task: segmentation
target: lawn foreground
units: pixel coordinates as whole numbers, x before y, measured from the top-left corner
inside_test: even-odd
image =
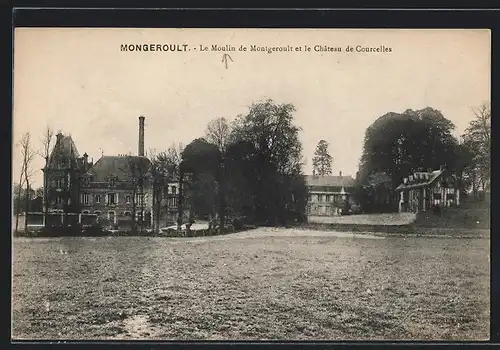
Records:
[[[13,242],[13,339],[114,339],[211,340],[359,340],[378,339],[397,340],[483,340],[489,338],[490,272],[488,238],[449,238],[352,236],[327,232],[258,229],[220,237],[179,238],[125,237],[93,238],[15,238]]]

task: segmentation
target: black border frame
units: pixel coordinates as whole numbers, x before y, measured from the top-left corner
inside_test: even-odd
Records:
[[[11,64],[8,70],[7,89],[12,98],[12,73],[13,28],[18,27],[143,27],[158,28],[162,27],[185,28],[375,28],[473,28],[491,29],[492,42],[491,79],[491,101],[494,112],[499,100],[497,91],[499,72],[496,68],[500,50],[500,13],[495,9],[477,5],[473,8],[454,9],[450,7],[436,7],[436,1],[430,3],[427,9],[424,5],[396,9],[382,6],[355,9],[351,7],[335,8],[282,9],[278,8],[234,8],[230,9],[216,8],[117,8],[107,7],[101,2],[89,9],[90,4],[86,2],[86,6],[67,8],[63,1],[44,7],[33,8],[33,4],[19,1],[16,7],[10,7],[10,11],[5,17],[10,25],[6,40],[2,40],[6,45],[5,52],[11,53]],[[491,297],[490,342],[430,342],[426,341],[410,342],[359,341],[305,342],[257,342],[235,341],[214,342],[164,341],[160,342],[128,341],[79,342],[75,341],[12,341],[10,325],[7,329],[9,344],[16,346],[43,348],[55,345],[70,345],[74,347],[91,346],[127,346],[153,348],[168,346],[187,348],[198,346],[202,348],[236,347],[266,347],[270,346],[335,348],[354,347],[364,348],[370,346],[384,348],[388,346],[435,347],[464,347],[472,349],[493,346],[500,343],[500,279],[496,273],[500,268],[500,256],[495,256],[495,252],[499,251],[500,239],[495,236],[496,227],[493,214],[491,229]],[[4,147],[9,163],[8,188],[9,208],[11,195],[11,154],[12,146],[11,133],[7,132],[7,137],[3,137]],[[11,97],[6,104],[8,119],[7,130],[12,131],[12,113],[13,103]],[[7,267],[11,265],[11,235],[4,233],[5,238],[9,237],[5,257]],[[8,232],[10,231],[11,216],[9,210],[5,211],[5,223],[9,223]],[[9,298],[5,298],[7,305],[3,310],[11,310],[10,293]],[[10,277],[7,282],[10,290],[11,282]],[[493,166],[492,173],[493,177],[496,170]]]

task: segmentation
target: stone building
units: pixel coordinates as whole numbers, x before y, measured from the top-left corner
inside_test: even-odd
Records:
[[[178,198],[178,179],[171,179],[162,191],[160,203],[161,210],[159,217],[155,217],[153,198],[153,180],[151,170],[151,163],[144,153],[144,117],[140,116],[139,121],[138,155],[104,155],[94,163],[88,159],[88,154],[80,156],[72,138],[59,133],[47,168],[44,169],[44,180],[47,188],[48,212],[61,212],[96,216],[98,221],[106,227],[125,227],[130,225],[133,218],[137,221],[141,221],[146,227],[151,227],[155,220],[159,220],[161,226],[166,223],[176,221]],[[80,223],[83,215],[76,215]]]
[[[85,153],[81,158],[73,140],[70,136],[59,133],[56,136],[56,142],[47,162],[47,166],[42,169],[44,177],[44,184],[48,213],[79,212],[79,195],[80,191],[79,180],[83,174],[93,166],[92,162],[88,162],[88,157]]]
[[[355,180],[350,176],[343,176],[341,171],[338,176],[329,176],[307,175],[306,178],[306,182],[309,192],[308,202],[306,210],[308,216],[330,216],[339,215],[349,210],[349,204],[353,202],[352,194],[355,184]]]
[[[80,206],[83,214],[97,214],[101,222],[111,225],[126,224],[122,221],[127,221],[134,217],[139,221],[143,221],[149,226],[152,221],[152,185],[150,169],[152,163],[143,155],[136,156],[103,156],[83,175],[80,184]]]
[[[455,176],[442,167],[438,170],[416,171],[403,179],[403,183],[399,185],[396,189],[399,194],[399,212],[411,212],[416,213],[430,209],[434,206],[445,207],[458,206],[460,203],[460,192],[457,180]]]

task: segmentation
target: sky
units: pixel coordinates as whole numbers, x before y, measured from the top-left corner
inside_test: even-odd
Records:
[[[42,148],[40,140],[46,127],[71,135],[80,154],[86,153],[97,162],[101,155],[137,154],[139,116],[145,116],[145,148],[161,151],[176,143],[187,144],[195,138],[203,136],[208,122],[218,116],[233,120],[237,115],[246,113],[253,102],[270,98],[279,103],[291,103],[295,106],[294,123],[302,128],[300,136],[306,161],[304,173],[312,174],[312,159],[316,145],[322,139],[328,142],[333,161],[333,173],[355,176],[362,150],[365,131],[377,118],[387,113],[429,107],[439,110],[456,125],[455,135],[461,135],[473,117],[471,107],[490,101],[491,51],[489,30],[415,30],[249,29],[152,29],[122,28],[16,28],[14,37],[13,180],[18,181],[21,164],[19,141],[23,133],[30,132],[36,149]],[[166,51],[132,52],[119,50],[121,45],[165,44],[185,46],[187,51]],[[293,51],[272,52],[250,51],[250,45],[292,47]],[[228,52],[227,67],[223,61],[224,51],[212,50],[212,45],[232,45],[237,50]],[[42,185],[42,171],[37,171],[33,179],[35,187]],[[342,52],[313,50],[316,45],[323,47],[340,48]],[[35,169],[43,168],[43,159],[37,156],[32,164]],[[383,52],[356,52],[356,47],[379,49]],[[240,46],[247,47],[247,51],[238,51]],[[353,52],[347,52],[347,46],[353,47]],[[209,47],[207,51],[201,51],[201,46]]]

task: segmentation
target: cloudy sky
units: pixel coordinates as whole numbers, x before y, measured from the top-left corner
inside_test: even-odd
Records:
[[[163,150],[175,142],[187,143],[203,134],[208,122],[217,116],[231,119],[246,111],[252,102],[268,98],[280,103],[292,103],[296,106],[295,123],[302,127],[301,137],[307,162],[305,173],[312,173],[311,160],[316,145],[321,138],[329,142],[334,172],[355,175],[362,149],[365,130],[378,117],[390,111],[397,112],[430,106],[439,110],[457,126],[456,135],[461,134],[472,117],[470,108],[490,100],[490,32],[483,30],[319,30],[163,29],[113,29],[17,28],[14,43],[14,180],[18,178],[20,166],[20,148],[16,146],[23,132],[31,132],[36,147],[41,147],[39,140],[46,125],[72,136],[80,153],[87,152],[95,161],[103,154],[108,155],[137,152],[138,116],[146,116],[145,149]],[[231,58],[226,69],[222,59],[223,52],[210,51],[213,44],[222,46],[231,45],[237,49],[242,45],[302,47],[302,51],[282,52],[229,52]],[[119,49],[122,44],[158,44],[187,45],[187,52],[124,52]],[[390,48],[392,52],[345,52],[346,46],[367,48]],[[314,45],[342,48],[342,52],[315,52]],[[37,169],[42,167],[44,161],[39,156],[32,165]],[[35,186],[41,186],[41,172],[37,172]],[[209,47],[208,51],[200,52],[200,45]],[[311,47],[311,52],[304,51],[305,44]]]

